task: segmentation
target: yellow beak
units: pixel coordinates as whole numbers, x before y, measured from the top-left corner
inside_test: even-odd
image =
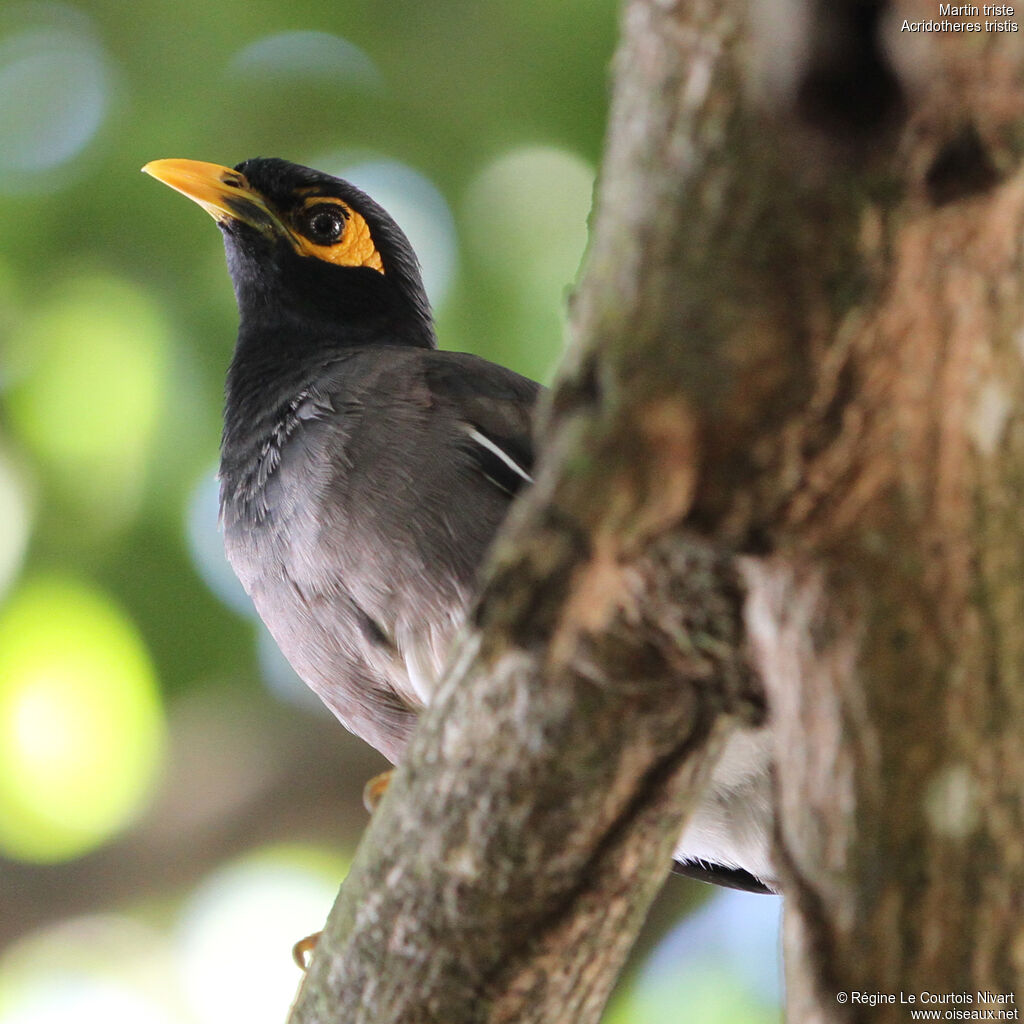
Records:
[[[231,220],[240,221],[262,231],[280,232],[284,229],[279,219],[271,212],[263,198],[251,188],[243,175],[231,168],[215,164],[182,159],[163,159],[147,163],[141,170],[198,203],[219,223]]]

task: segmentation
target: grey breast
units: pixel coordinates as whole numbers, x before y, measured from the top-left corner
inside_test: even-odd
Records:
[[[394,761],[401,753],[418,709],[428,702],[453,635],[462,621],[480,562],[508,503],[481,479],[459,447],[460,436],[450,416],[439,415],[416,353],[366,351],[322,369],[314,384],[297,394],[286,418],[259,447],[248,472],[248,485],[224,486],[223,515],[227,555],[265,623],[292,665],[346,726]]]

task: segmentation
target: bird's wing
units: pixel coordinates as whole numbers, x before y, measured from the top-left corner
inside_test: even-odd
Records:
[[[468,452],[473,462],[487,480],[509,496],[515,495],[523,485],[532,481],[534,450],[532,431],[532,412],[542,389],[539,384],[503,367],[466,353],[425,352],[424,369],[427,385],[437,404],[451,409],[454,413],[455,443]]]

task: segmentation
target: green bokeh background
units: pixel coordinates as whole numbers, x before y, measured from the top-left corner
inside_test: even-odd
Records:
[[[358,803],[362,782],[383,765],[307,699],[273,655],[218,565],[211,478],[216,461],[222,384],[235,330],[234,305],[216,227],[198,208],[138,172],[151,158],[182,157],[232,164],[254,155],[276,155],[336,172],[352,168],[413,234],[434,290],[441,346],[479,353],[538,379],[548,378],[561,352],[564,302],[584,248],[593,177],[600,158],[617,13],[613,0],[310,2],[8,3],[0,13],[0,894],[0,1024],[37,1024],[56,1019],[190,1022],[237,1017],[215,997],[231,975],[207,970],[231,946],[247,976],[280,974],[283,995],[258,992],[245,1020],[281,1020],[296,973],[287,965],[290,942],[319,925],[365,819]],[[642,971],[638,960],[608,1017],[616,1022],[690,1020],[673,970]],[[720,1001],[701,987],[700,1021],[776,1020],[774,999],[733,978]],[[655,910],[643,949],[648,950],[707,889],[673,880]],[[283,904],[310,907],[306,918],[275,920],[267,949],[245,944]]]

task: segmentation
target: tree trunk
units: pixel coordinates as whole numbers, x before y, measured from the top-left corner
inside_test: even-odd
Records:
[[[668,865],[672,846],[727,729],[763,714],[762,679],[777,737],[778,865],[785,883],[789,1016],[792,1021],[908,1020],[907,997],[983,991],[1010,999],[1024,974],[1024,629],[1024,537],[1018,525],[1024,492],[1024,293],[1022,289],[1024,90],[1020,33],[915,32],[903,24],[940,17],[933,3],[629,0],[624,14],[607,148],[585,274],[573,305],[571,348],[539,429],[541,467],[499,540],[473,622],[360,849],[292,1015],[292,1022],[594,1022]],[[869,1007],[858,993],[896,999]]]

